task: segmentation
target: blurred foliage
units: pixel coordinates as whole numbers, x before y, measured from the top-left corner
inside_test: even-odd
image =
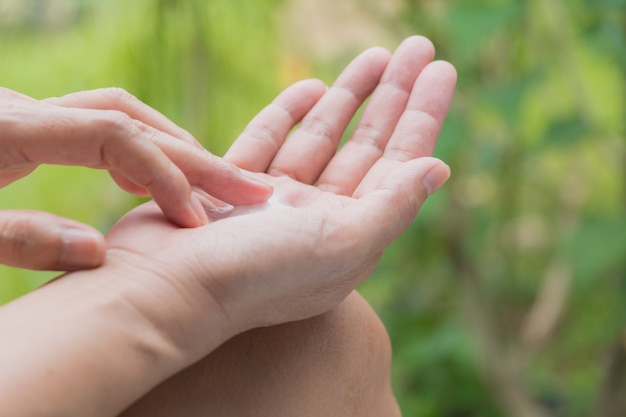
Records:
[[[437,154],[452,166],[453,178],[425,207],[411,230],[389,251],[366,293],[381,313],[390,331],[395,351],[394,382],[405,414],[412,416],[541,416],[626,415],[626,409],[615,405],[625,393],[626,371],[609,364],[625,356],[626,344],[626,70],[626,1],[501,0],[497,1],[407,1],[383,22],[400,37],[416,32],[429,36],[437,46],[439,57],[452,61],[460,72],[454,105],[439,142]]]
[[[454,174],[449,183],[426,203],[414,225],[386,253],[377,271],[360,289],[386,323],[394,346],[393,382],[404,416],[626,416],[626,176],[626,2],[622,0],[421,0],[318,2],[310,0],[227,0],[49,1],[0,0],[0,84],[39,98],[103,86],[122,86],[190,131],[214,152],[220,155],[252,116],[288,82],[310,75],[331,80],[362,45],[354,40],[381,33],[381,43],[392,48],[404,37],[418,32],[434,40],[440,58],[452,61],[460,72],[457,93],[436,152],[451,165]],[[43,209],[82,220],[105,230],[136,201],[114,188],[105,173],[71,168],[43,167],[30,177],[2,190],[1,208]],[[51,275],[1,269],[0,302],[17,297]],[[336,23],[318,26],[332,39],[321,46],[313,26],[288,26],[290,21],[310,23],[317,20]],[[357,22],[356,36],[340,35],[352,19]],[[300,16],[296,4],[306,3],[317,12]],[[356,17],[336,17],[349,2]]]

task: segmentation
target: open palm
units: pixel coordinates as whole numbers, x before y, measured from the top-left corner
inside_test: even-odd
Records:
[[[145,284],[155,292],[164,291],[163,297],[182,297],[190,303],[200,305],[208,299],[218,303],[236,331],[310,317],[332,308],[371,272],[384,248],[409,226],[426,197],[444,182],[449,174],[448,166],[431,156],[451,99],[456,77],[453,67],[446,62],[432,62],[434,51],[430,42],[423,37],[412,37],[403,42],[393,56],[383,48],[370,49],[354,59],[328,91],[320,81],[310,80],[300,82],[287,89],[254,119],[225,156],[228,160],[274,186],[275,196],[289,207],[261,210],[238,216],[214,213],[214,221],[205,226],[189,229],[179,228],[167,222],[155,204],[149,203],[130,212],[108,234],[109,260],[146,265],[146,257],[159,278]],[[370,99],[349,141],[337,152],[339,143],[352,118],[368,97]]]

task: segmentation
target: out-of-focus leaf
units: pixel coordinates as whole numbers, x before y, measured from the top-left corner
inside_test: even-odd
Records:
[[[591,220],[582,225],[564,244],[564,253],[571,263],[574,271],[577,283],[584,288],[593,288],[594,283],[615,268],[625,268],[626,250],[626,216],[622,218],[601,220],[601,219]],[[621,272],[615,271],[614,272],[623,274],[622,278],[626,279],[626,270],[621,270]]]
[[[559,120],[554,120],[546,134],[546,137],[542,144],[550,146],[570,146],[583,139],[587,129],[583,121],[578,118],[569,118],[571,119]]]
[[[452,37],[453,45],[457,58],[468,58],[477,54],[479,49],[488,37],[493,35],[497,31],[508,26],[513,21],[520,18],[520,13],[522,9],[522,3],[518,2],[497,2],[493,3],[481,2],[466,3],[460,2],[456,6],[451,8],[449,14],[446,18],[446,22],[450,30]]]

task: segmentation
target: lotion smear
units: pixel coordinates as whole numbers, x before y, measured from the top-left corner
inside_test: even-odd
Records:
[[[274,193],[265,203],[258,204],[239,206],[235,207],[230,211],[226,217],[230,217],[271,210],[291,208],[293,207],[283,202],[281,198]]]

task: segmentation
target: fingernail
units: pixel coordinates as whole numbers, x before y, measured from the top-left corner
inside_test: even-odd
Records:
[[[444,163],[441,163],[430,170],[426,175],[423,180],[423,184],[427,191],[429,196],[433,194],[438,189],[447,181],[450,176],[451,172],[450,167]]]
[[[105,244],[102,236],[96,232],[82,229],[68,228],[64,228],[61,232],[61,236],[63,244],[59,261],[62,266],[69,269],[76,268],[92,268],[98,266],[103,262],[106,250]]]
[[[194,192],[191,198],[191,202],[193,210],[196,216],[199,225],[203,225],[207,224],[209,220],[207,214],[205,207],[206,203],[200,199],[198,197]]]
[[[223,216],[229,213],[233,210],[234,206],[228,204],[209,195],[204,192],[195,189],[193,195],[194,206],[197,206],[203,219],[202,224],[205,224],[209,222],[209,218],[215,219]]]
[[[205,212],[210,216],[220,216],[226,214],[230,212],[234,209],[234,206],[220,201],[216,205],[216,202],[212,201],[207,201],[204,206]]]

